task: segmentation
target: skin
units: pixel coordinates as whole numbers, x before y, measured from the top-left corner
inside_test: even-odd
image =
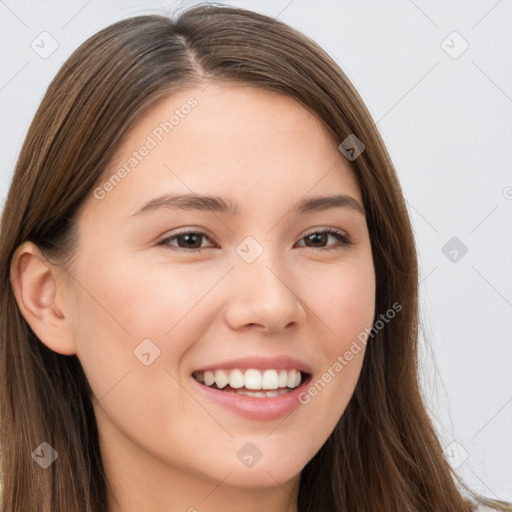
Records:
[[[347,194],[363,204],[359,187],[349,165],[325,127],[311,113],[291,98],[252,87],[218,83],[170,95],[139,120],[119,149],[106,179],[142,145],[155,128],[193,95],[199,103],[104,199],[88,197],[78,219],[79,249],[77,256],[66,268],[49,263],[30,241],[19,247],[13,259],[13,286],[21,311],[41,341],[57,353],[77,355],[94,392],[94,406],[106,470],[115,497],[114,512],[225,511],[296,511],[300,472],[328,438],[352,396],[361,368],[365,347],[306,405],[301,405],[284,419],[262,421],[245,418],[198,394],[191,371],[236,357],[287,354],[309,363],[317,380],[366,328],[371,328],[374,319],[375,279],[370,242],[365,216],[349,208],[332,208],[313,213],[293,214],[289,210],[305,196]],[[223,213],[163,209],[131,218],[144,203],[166,192],[216,194],[238,203],[240,212],[235,218]],[[263,253],[249,265],[234,250],[250,235],[263,247]],[[161,354],[147,367],[133,354],[143,339],[151,339]],[[336,227],[349,235],[354,245],[342,246],[334,234],[313,245],[305,235]],[[251,469],[243,466],[236,454],[248,441],[257,446],[263,456]],[[180,237],[159,246],[159,242],[190,226],[188,233],[203,229],[211,231],[216,241],[204,237],[187,244]],[[201,253],[190,250],[200,245]]]

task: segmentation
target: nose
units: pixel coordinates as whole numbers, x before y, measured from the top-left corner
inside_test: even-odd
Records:
[[[249,264],[244,261],[237,261],[231,277],[232,288],[230,299],[225,311],[225,321],[233,329],[251,328],[267,332],[278,332],[286,328],[291,329],[303,324],[307,315],[302,302],[296,291],[298,287],[297,280],[290,271],[285,271],[282,266],[278,266],[275,259],[264,253],[255,261]]]

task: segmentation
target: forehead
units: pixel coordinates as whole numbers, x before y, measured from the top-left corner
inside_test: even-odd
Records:
[[[350,166],[338,150],[336,141],[316,116],[291,97],[252,86],[227,83],[213,83],[176,92],[159,101],[131,129],[118,149],[103,178],[103,183],[121,173],[122,179],[110,180],[115,183],[105,198],[105,202],[119,200],[140,205],[142,200],[165,192],[214,194],[233,197],[237,203],[249,205],[247,198],[263,198],[279,202],[293,197],[297,199],[309,192],[313,194],[331,193],[336,188],[338,193],[345,192],[361,200],[358,184]]]

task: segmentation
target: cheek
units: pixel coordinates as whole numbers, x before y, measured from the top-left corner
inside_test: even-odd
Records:
[[[136,258],[108,258],[108,251],[98,252],[91,257],[82,258],[81,267],[76,270],[76,280],[81,284],[76,288],[77,300],[74,328],[78,356],[96,397],[103,397],[128,371],[130,380],[139,379],[139,372],[146,372],[141,378],[141,387],[150,385],[148,381],[148,370],[156,368],[165,369],[175,373],[181,360],[193,341],[199,339],[215,313],[216,300],[201,300],[217,281],[219,272],[199,272],[192,269],[184,272],[177,266],[158,264],[138,264]],[[154,389],[162,389],[162,382],[151,384]],[[143,366],[143,357],[152,361],[150,366]],[[165,379],[170,378],[164,371]]]
[[[154,264],[142,261],[138,262],[137,258],[118,258],[110,260],[97,257],[83,263],[80,275],[81,281],[88,284],[80,290],[80,308],[94,325],[88,326],[97,330],[106,328],[120,337],[128,336],[131,340],[131,345],[145,338],[157,338],[161,340],[181,330],[183,319],[198,307],[202,297],[215,283],[218,279],[217,273],[191,270],[184,271],[177,265]],[[203,306],[201,311],[208,315]]]
[[[371,328],[375,313],[375,276],[371,256],[364,255],[367,257],[353,258],[315,275],[313,292],[304,289],[303,296],[308,298],[306,302],[318,318],[325,334],[322,340],[324,350],[331,358],[343,353],[355,338],[367,329]]]
[[[371,259],[361,259],[357,262],[353,261],[339,266],[316,281],[318,292],[312,298],[314,300],[312,308],[321,320],[324,335],[318,338],[318,347],[323,356],[323,366],[300,398],[302,404],[323,419],[320,427],[321,433],[317,430],[310,433],[312,443],[328,437],[346,408],[352,396],[359,377],[365,353],[367,336],[373,324],[375,312],[375,278]]]

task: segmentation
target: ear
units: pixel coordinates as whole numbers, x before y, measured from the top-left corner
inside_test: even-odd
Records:
[[[10,278],[16,300],[22,314],[40,341],[53,351],[66,355],[76,354],[75,344],[71,320],[71,311],[66,315],[59,303],[65,296],[65,289],[66,281],[58,278],[57,268],[50,264],[37,245],[31,242],[25,242],[17,248],[11,261],[11,269]]]

